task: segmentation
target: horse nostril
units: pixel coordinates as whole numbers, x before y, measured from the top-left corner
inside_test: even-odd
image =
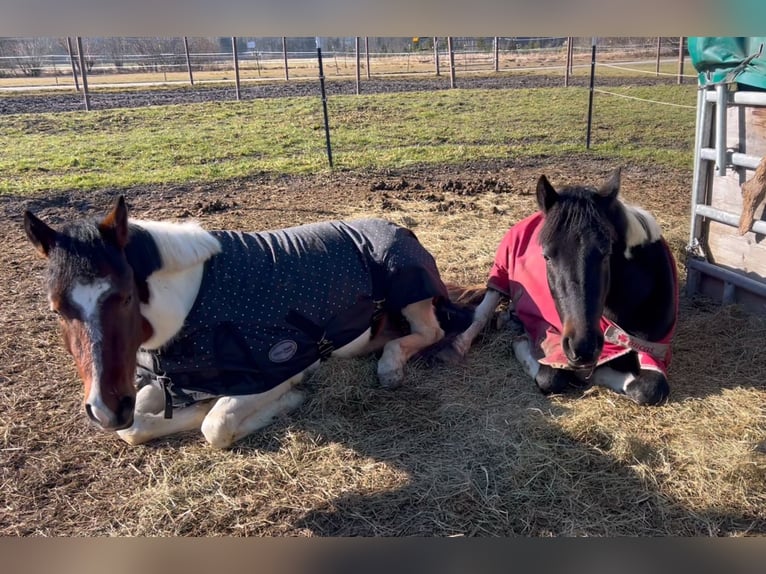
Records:
[[[95,423],[100,424],[100,422],[95,415],[90,404],[86,404],[85,407],[86,413],[88,417],[91,421]]]
[[[573,362],[578,362],[580,358],[573,350],[570,337],[564,336],[562,339],[562,347],[566,356]]]

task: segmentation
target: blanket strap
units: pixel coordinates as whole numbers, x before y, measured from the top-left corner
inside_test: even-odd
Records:
[[[320,360],[323,361],[327,360],[335,349],[333,342],[328,339],[325,329],[321,327],[306,317],[302,314],[295,310],[290,310],[285,319],[288,323],[299,329],[308,335],[312,340],[316,341],[319,353]]]
[[[325,326],[321,326],[296,310],[291,309],[285,318],[286,322],[306,333],[317,345],[320,361],[328,360],[336,348],[334,342],[328,338],[327,329],[338,316],[334,317]],[[379,332],[385,311],[386,272],[381,265],[376,262],[370,265],[370,271],[372,282],[371,290],[373,309],[370,319],[369,325],[373,336]]]

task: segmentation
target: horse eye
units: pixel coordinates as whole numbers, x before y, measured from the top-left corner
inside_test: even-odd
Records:
[[[125,306],[129,306],[132,301],[132,294],[128,294],[124,299],[123,304]]]

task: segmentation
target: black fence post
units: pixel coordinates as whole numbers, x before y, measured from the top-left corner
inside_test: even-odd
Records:
[[[333,167],[333,163],[331,146],[327,105],[325,86],[325,80],[323,70],[323,65],[320,39],[317,36],[316,41],[318,62],[320,86],[323,110],[324,124],[326,140],[326,147],[329,165],[332,170]]]
[[[592,41],[591,68],[590,79],[589,102],[588,111],[587,128],[586,149],[590,149],[592,121],[593,100],[594,94],[595,75],[596,53],[596,38],[593,36]]]

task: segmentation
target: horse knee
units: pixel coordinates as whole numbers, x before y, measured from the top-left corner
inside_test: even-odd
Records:
[[[535,380],[539,390],[545,395],[564,393],[569,387],[577,386],[578,381],[576,375],[571,371],[555,368],[541,364]]]
[[[668,382],[665,376],[661,373],[654,371],[642,370],[638,376],[626,385],[625,394],[639,405],[644,405],[649,406],[662,404],[667,400],[670,391]]]

